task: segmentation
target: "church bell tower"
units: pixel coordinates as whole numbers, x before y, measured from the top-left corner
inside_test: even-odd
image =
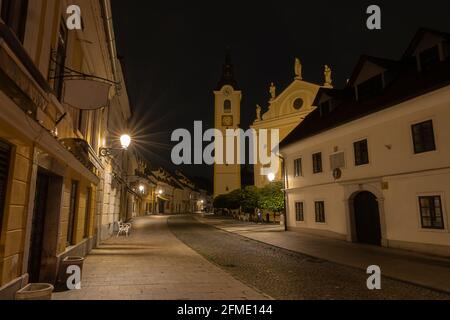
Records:
[[[220,153],[220,148],[223,148],[223,164],[217,163],[217,156],[214,168],[214,197],[228,193],[241,188],[241,167],[237,160],[237,155],[239,151],[239,140],[235,139],[234,148],[235,162],[227,164],[226,135],[226,130],[231,129],[235,130],[240,128],[240,106],[242,97],[242,93],[238,88],[237,83],[234,78],[234,72],[230,54],[227,54],[224,65],[221,78],[214,92],[215,100],[215,128],[221,131],[224,138],[222,147],[216,142],[216,156]]]

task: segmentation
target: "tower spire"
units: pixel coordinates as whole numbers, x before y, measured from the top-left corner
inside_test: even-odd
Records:
[[[232,63],[231,56],[231,54],[229,49],[227,46],[225,57],[225,63],[223,64],[223,68],[221,78],[218,85],[218,90],[222,89],[223,86],[228,85],[232,86],[235,90],[238,89],[237,84],[237,83],[234,78],[234,67]]]

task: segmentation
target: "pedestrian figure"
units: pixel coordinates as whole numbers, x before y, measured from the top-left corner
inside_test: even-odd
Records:
[[[262,213],[260,209],[258,209],[257,214],[258,219],[258,223],[262,223]]]

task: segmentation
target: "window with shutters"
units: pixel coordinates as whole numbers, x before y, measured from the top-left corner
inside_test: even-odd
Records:
[[[1,231],[4,214],[5,208],[5,204],[8,182],[9,172],[10,166],[11,150],[11,146],[4,142],[0,140],[0,229]]]

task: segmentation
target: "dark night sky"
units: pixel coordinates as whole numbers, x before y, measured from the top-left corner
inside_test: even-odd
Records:
[[[243,91],[242,112],[242,127],[246,128],[254,120],[256,103],[267,107],[269,83],[273,80],[276,84],[279,92],[293,80],[294,57],[298,56],[302,60],[304,80],[323,84],[323,64],[332,65],[335,85],[340,88],[349,77],[360,55],[366,54],[399,59],[417,29],[422,26],[450,32],[450,0],[404,1],[366,1],[362,0],[294,1],[224,1],[112,0],[116,36],[119,55],[124,57],[128,90],[134,115],[131,127],[138,139],[139,147],[153,163],[171,167],[170,156],[171,147],[170,136],[174,129],[181,128],[192,130],[194,120],[203,120],[206,129],[213,125],[213,90],[218,82],[227,46],[231,50],[237,81]],[[382,31],[370,31],[366,29],[366,8],[371,4],[378,4],[382,9]],[[189,174],[210,177],[213,168],[202,166],[191,166],[183,169]]]

